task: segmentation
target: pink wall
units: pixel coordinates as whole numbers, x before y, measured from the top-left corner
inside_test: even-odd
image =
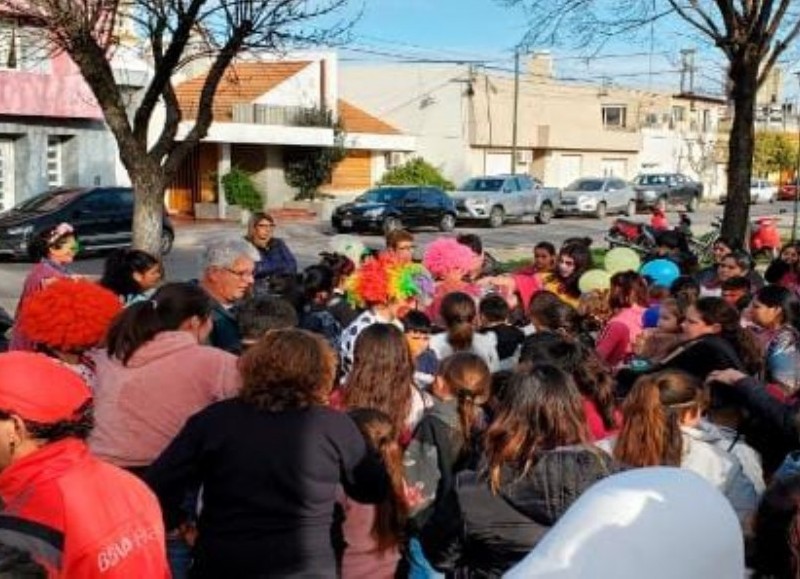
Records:
[[[0,70],[0,115],[39,116],[65,118],[101,119],[103,115],[90,90],[81,77],[76,66],[66,54],[58,54],[51,58],[50,73],[46,74],[13,70]]]

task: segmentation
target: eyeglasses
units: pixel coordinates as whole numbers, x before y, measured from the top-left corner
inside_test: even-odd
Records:
[[[222,268],[226,271],[243,280],[252,279],[254,278],[254,272],[251,270],[238,271],[234,269],[230,268]]]
[[[397,251],[412,251],[416,248],[415,247],[414,245],[403,245],[397,247]]]

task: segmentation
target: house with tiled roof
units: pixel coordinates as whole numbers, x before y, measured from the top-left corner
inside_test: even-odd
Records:
[[[321,109],[330,111],[344,129],[346,157],[337,165],[330,182],[322,188],[327,193],[348,195],[360,192],[374,184],[391,164],[402,160],[415,149],[415,140],[369,112],[339,98],[338,64],[334,53],[291,55],[280,59],[262,59],[237,62],[230,67],[221,81],[213,105],[213,121],[206,136],[184,163],[166,195],[167,207],[173,213],[223,218],[227,213],[224,196],[220,194],[220,178],[234,166],[251,173],[257,187],[264,193],[266,208],[280,207],[294,198],[296,191],[285,182],[284,157],[293,148],[329,147],[334,145],[334,130],[330,127],[309,125],[310,112]],[[175,91],[182,113],[182,122],[178,139],[192,128],[205,76],[201,74],[176,83]]]

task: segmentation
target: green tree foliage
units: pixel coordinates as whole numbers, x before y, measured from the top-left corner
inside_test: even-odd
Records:
[[[446,179],[442,174],[440,170],[421,158],[415,158],[408,161],[404,164],[393,168],[386,172],[377,185],[421,185],[436,186],[446,190],[451,190],[455,189],[454,183]]]
[[[285,149],[284,159],[285,171],[285,180],[291,186],[298,189],[296,200],[314,200],[318,194],[319,187],[329,182],[336,165],[343,160],[346,155],[344,144],[346,135],[340,122],[333,119],[332,111],[317,109],[306,109],[296,120],[297,126],[318,127],[325,127],[332,128],[334,133],[334,143],[332,147],[290,147]]]
[[[753,165],[754,173],[762,177],[767,177],[771,174],[790,170],[796,165],[798,152],[796,143],[784,133],[767,131],[756,132]]]
[[[225,196],[227,203],[238,206],[253,212],[263,210],[263,199],[262,195],[253,182],[250,174],[234,166],[230,171],[221,178]]]

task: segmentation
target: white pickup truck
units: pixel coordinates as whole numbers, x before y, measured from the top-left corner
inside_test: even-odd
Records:
[[[560,189],[545,187],[536,179],[526,175],[498,175],[496,176],[483,176],[470,179],[451,195],[456,202],[457,216],[458,220],[483,221],[493,228],[500,227],[508,219],[517,219],[526,216],[535,216],[538,223],[548,223],[559,208],[560,202]]]

